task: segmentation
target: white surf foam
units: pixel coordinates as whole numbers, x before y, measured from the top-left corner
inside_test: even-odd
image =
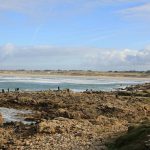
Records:
[[[103,79],[97,78],[99,79],[93,78],[78,78],[68,77],[70,78],[64,77],[59,78],[61,77],[42,78],[28,77],[0,77],[0,82],[16,82],[31,83],[48,84],[66,84],[64,83],[69,84],[86,84],[84,85],[89,84],[89,85],[92,84],[98,85],[103,84],[103,85],[112,84],[130,84],[135,83],[135,84],[139,83],[150,82],[150,80],[146,80],[140,79],[142,80],[137,79],[139,80],[133,79],[117,79],[101,78]]]

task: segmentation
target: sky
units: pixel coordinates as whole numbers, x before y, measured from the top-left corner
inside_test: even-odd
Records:
[[[0,0],[0,69],[48,69],[55,70],[59,69],[66,70],[97,70],[101,71],[116,70],[150,70],[150,0]]]

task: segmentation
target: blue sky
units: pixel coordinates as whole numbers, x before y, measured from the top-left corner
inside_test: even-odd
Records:
[[[150,69],[150,2],[147,0],[78,0],[74,1],[64,0],[29,0],[31,1],[23,0],[0,0],[0,47],[0,69],[80,69],[103,70],[145,70]]]

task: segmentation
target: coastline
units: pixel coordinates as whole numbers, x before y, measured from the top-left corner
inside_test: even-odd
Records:
[[[67,74],[61,73],[52,73],[38,72],[40,73],[36,72],[28,72],[24,71],[26,72],[9,71],[3,71],[5,72],[0,71],[0,77],[29,77],[36,78],[40,77],[43,78],[53,77],[72,78],[70,77],[77,78],[95,78],[100,79],[98,78],[107,79],[129,79],[144,80],[148,80],[146,79],[150,80],[150,75],[145,76],[143,75],[132,74],[131,76],[131,74],[123,73],[115,74],[117,73],[100,73],[97,75],[91,75],[84,73],[86,74],[80,74],[80,75],[78,74],[74,75],[76,74],[65,73]]]

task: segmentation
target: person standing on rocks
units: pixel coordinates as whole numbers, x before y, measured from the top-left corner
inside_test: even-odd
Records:
[[[60,87],[58,85],[58,91],[60,91]]]

